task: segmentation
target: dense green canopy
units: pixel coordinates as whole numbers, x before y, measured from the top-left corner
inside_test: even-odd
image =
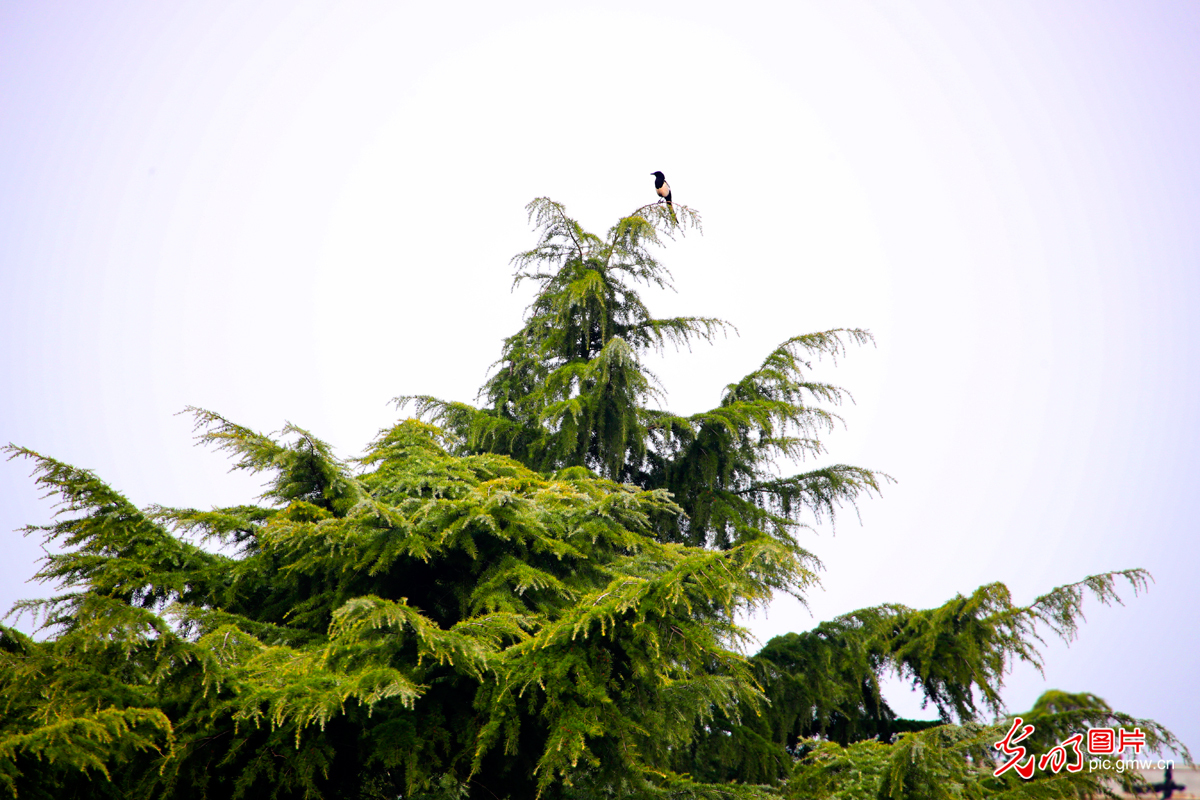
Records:
[[[200,438],[268,479],[261,504],[207,510],[136,507],[92,473],[13,445],[9,455],[33,460],[38,482],[63,500],[56,523],[29,531],[57,543],[37,575],[60,593],[17,607],[41,615],[44,635],[36,639],[0,625],[0,788],[20,798],[121,797],[491,798],[1056,797],[1097,789],[1102,773],[991,777],[992,744],[1005,733],[1001,681],[1015,659],[1039,664],[1039,630],[1072,637],[1086,593],[1111,603],[1122,579],[1138,592],[1148,578],[1140,569],[1091,577],[1019,607],[998,583],[929,611],[893,605],[868,608],[771,641],[754,656],[738,620],[782,591],[803,598],[818,565],[796,534],[879,490],[886,476],[865,468],[819,463],[844,390],[812,378],[813,361],[870,340],[865,330],[838,330],[793,337],[726,390],[713,410],[684,417],[664,410],[665,393],[643,363],[647,352],[714,336],[728,324],[709,318],[655,319],[639,298],[636,284],[670,285],[651,248],[699,224],[690,208],[643,207],[600,237],[586,232],[557,204],[541,198],[529,206],[540,241],[515,259],[518,277],[539,287],[522,328],[507,340],[478,406],[413,395],[417,415],[381,432],[362,457],[344,462],[310,432],[289,425],[271,437],[194,408]],[[1049,693],[1031,712],[1043,750],[1088,725],[1141,725],[1151,746],[1179,746],[1161,726],[1114,712],[1095,696]],[[899,719],[880,693],[880,678],[895,673],[911,681],[940,713],[940,723]],[[777,471],[787,461],[811,464],[793,476]]]

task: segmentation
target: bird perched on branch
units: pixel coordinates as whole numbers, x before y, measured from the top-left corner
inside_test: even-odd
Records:
[[[671,189],[665,178],[664,174],[660,170],[652,173],[655,178],[655,188],[656,192],[661,199],[660,202],[665,201],[667,205],[673,220],[677,221],[673,208]]]

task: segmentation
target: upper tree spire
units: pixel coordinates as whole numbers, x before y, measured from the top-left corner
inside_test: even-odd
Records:
[[[807,511],[819,519],[863,493],[877,490],[881,476],[867,469],[836,465],[782,479],[773,470],[778,457],[797,461],[824,453],[818,435],[839,419],[830,409],[848,396],[842,389],[806,377],[813,358],[843,355],[846,344],[871,341],[866,330],[836,330],[794,337],[772,352],[758,369],[728,385],[717,408],[685,417],[661,409],[666,395],[642,359],[647,352],[711,337],[733,327],[723,320],[706,317],[655,318],[637,293],[638,285],[671,287],[671,275],[654,254],[665,239],[701,226],[698,213],[685,206],[648,205],[619,220],[603,237],[585,231],[559,203],[540,197],[527,207],[539,236],[535,247],[514,257],[515,281],[535,281],[539,287],[520,331],[506,339],[494,373],[481,390],[482,408],[420,396],[416,407],[461,436],[466,451],[504,453],[542,472],[584,466],[604,476],[643,487],[672,490],[686,514],[657,520],[658,535],[665,540],[724,546],[749,536],[770,535],[788,541]]]

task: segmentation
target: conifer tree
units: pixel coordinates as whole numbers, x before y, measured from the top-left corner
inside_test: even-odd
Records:
[[[419,411],[461,437],[464,452],[506,453],[539,471],[581,465],[609,478],[647,488],[666,488],[686,513],[656,519],[658,539],[725,548],[747,537],[769,535],[793,547],[807,511],[815,522],[875,491],[886,477],[869,469],[833,464],[782,479],[772,470],[778,459],[802,460],[825,452],[819,436],[840,421],[833,409],[848,396],[842,388],[810,378],[813,359],[843,355],[847,345],[870,342],[870,334],[860,329],[834,330],[792,337],[769,354],[759,368],[726,387],[717,408],[686,417],[652,406],[664,393],[642,359],[649,352],[709,339],[732,326],[722,320],[703,317],[654,318],[636,293],[637,284],[670,287],[670,275],[653,253],[664,237],[700,227],[699,214],[678,204],[678,219],[659,205],[647,206],[620,221],[602,238],[587,232],[557,203],[542,197],[527,207],[541,237],[536,247],[515,257],[516,282],[535,281],[539,288],[522,329],[506,340],[495,373],[482,389],[483,409],[426,396],[411,397]]]
[[[1003,734],[1002,680],[1015,659],[1039,664],[1040,631],[1073,637],[1085,594],[1113,603],[1119,580],[1142,590],[1147,576],[1139,570],[1093,576],[1019,607],[999,583],[926,611],[891,605],[865,609],[774,640],[753,656],[739,618],[784,591],[803,598],[818,565],[797,534],[878,491],[887,476],[861,467],[816,463],[845,391],[811,376],[815,360],[871,340],[865,330],[845,329],[793,337],[724,391],[713,410],[683,417],[664,409],[665,392],[644,364],[647,353],[719,335],[729,324],[706,317],[654,318],[637,293],[638,285],[670,285],[653,249],[700,223],[694,210],[648,206],[621,220],[602,237],[587,233],[558,203],[539,198],[529,208],[540,235],[535,248],[516,257],[517,278],[539,288],[520,330],[506,340],[479,405],[408,396],[419,414],[382,432],[361,457],[345,462],[312,433],[290,425],[271,437],[194,408],[200,440],[233,454],[236,468],[265,475],[261,504],[208,510],[136,507],[93,474],[13,445],[9,456],[31,459],[38,482],[63,501],[55,523],[27,531],[58,543],[37,574],[59,594],[15,609],[41,615],[41,638],[0,627],[0,789],[20,798],[508,798],[1057,797],[1099,789],[1100,774],[990,778],[991,744]],[[1093,696],[1050,693],[1032,710],[1044,748],[1084,725],[1138,723],[1152,746],[1181,746],[1157,724],[1119,714]],[[897,719],[878,688],[888,672],[910,679],[942,716],[937,723]],[[808,468],[781,478],[775,467],[790,460]]]

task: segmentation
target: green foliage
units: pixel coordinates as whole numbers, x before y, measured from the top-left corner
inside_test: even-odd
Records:
[[[702,317],[654,318],[636,294],[636,283],[670,288],[670,277],[651,251],[666,236],[700,227],[697,213],[678,205],[678,224],[659,205],[648,206],[615,224],[604,238],[585,232],[559,204],[542,197],[529,205],[530,217],[540,231],[538,246],[516,257],[517,281],[534,281],[539,288],[520,331],[507,339],[493,375],[481,391],[484,408],[422,396],[401,398],[460,438],[459,451],[504,453],[541,472],[579,465],[621,482],[670,491],[683,513],[657,515],[654,529],[659,540],[722,547],[766,534],[796,549],[797,556],[810,559],[794,542],[795,529],[833,515],[836,509],[877,491],[887,476],[862,468],[834,464],[782,479],[774,469],[778,458],[798,461],[824,454],[819,434],[832,428],[841,418],[821,404],[836,406],[849,397],[845,390],[809,377],[815,358],[844,356],[847,345],[871,342],[870,333],[858,329],[834,330],[793,337],[770,353],[760,367],[726,388],[717,408],[685,417],[651,405],[664,399],[656,378],[643,364],[645,354],[710,339],[733,327],[722,320]]]
[[[1086,590],[1102,602],[1120,601],[1115,590],[1117,580],[1124,579],[1136,593],[1145,588],[1146,572],[1130,570],[1096,576],[1053,590],[1027,606],[1015,606],[1003,584],[985,585],[968,597],[959,596],[934,609],[918,610],[896,605],[867,608],[824,622],[805,632],[788,634],[771,639],[751,660],[769,705],[754,719],[735,721],[719,717],[694,741],[686,758],[702,766],[698,773],[710,780],[735,778],[767,783],[782,779],[792,770],[792,755],[817,747],[819,761],[832,753],[847,757],[827,744],[850,747],[855,761],[885,751],[855,746],[866,741],[888,746],[906,734],[944,728],[957,719],[969,726],[979,721],[984,714],[1001,715],[1003,678],[1016,660],[1041,666],[1039,625],[1068,640],[1075,632]],[[1039,732],[1030,745],[1046,750],[1071,734],[1109,719],[1155,727],[1155,743],[1179,749],[1183,746],[1161,727],[1114,712],[1101,702],[1060,714],[1049,712],[1069,701],[1060,698],[1091,698],[1050,692],[1025,717]],[[881,694],[880,679],[889,673],[907,679],[939,713],[940,721],[899,719]],[[922,733],[912,742],[934,741]],[[842,774],[831,766],[833,778]],[[859,765],[854,774],[866,775]]]
[[[694,210],[650,205],[619,221],[603,238],[587,232],[552,200],[531,203],[539,243],[515,259],[518,279],[539,287],[520,330],[506,340],[479,407],[422,396],[406,398],[428,422],[409,418],[380,433],[361,458],[341,461],[319,438],[293,425],[270,437],[193,408],[200,440],[232,454],[235,468],[264,476],[261,504],[211,509],[137,508],[92,473],[12,445],[8,453],[32,461],[38,484],[62,501],[54,524],[26,529],[53,544],[36,577],[58,588],[53,598],[17,604],[43,623],[41,639],[0,627],[0,788],[20,798],[418,798],[422,800],[657,798],[719,800],[777,797],[1056,797],[1098,789],[1101,776],[991,779],[991,744],[1004,733],[979,717],[1002,712],[1002,678],[1015,660],[1038,664],[1042,632],[1072,638],[1087,594],[1111,603],[1122,578],[1140,592],[1149,576],[1138,570],[1094,576],[1019,607],[999,583],[926,611],[890,605],[864,609],[771,641],[753,657],[739,620],[783,590],[803,599],[819,565],[795,534],[878,491],[887,476],[861,467],[817,463],[788,477],[777,466],[817,460],[847,392],[812,376],[818,358],[834,362],[870,334],[847,328],[792,337],[722,393],[715,408],[685,417],[664,410],[665,392],[643,362],[648,353],[711,339],[733,327],[710,317],[653,318],[635,288],[671,285],[652,249],[700,224]],[[1089,724],[1139,724],[1155,746],[1181,747],[1161,726],[1114,712],[1092,695],[1049,694],[1027,715],[1045,748]],[[940,713],[940,722],[900,720],[881,695],[880,680],[891,673],[909,680]]]
[[[845,745],[829,741],[810,742],[797,762],[782,794],[789,800],[973,800],[979,797],[1007,800],[1040,800],[1102,796],[1116,788],[1132,791],[1136,776],[1130,771],[1083,768],[1080,772],[1037,770],[1031,780],[1022,779],[1012,770],[995,777],[994,745],[1009,732],[1011,717],[990,725],[971,722],[961,725],[947,724],[901,735],[892,745],[872,738]],[[1185,747],[1158,723],[1115,712],[1095,696],[1049,691],[1040,698],[1032,710],[1020,715],[1024,722],[1035,725],[1035,735],[1023,742],[1032,754],[1041,755],[1070,736],[1092,727],[1139,727],[1146,736],[1147,747],[1152,751],[1174,749],[1190,759]]]
[[[236,452],[243,468],[269,470],[268,507],[139,512],[92,475],[23,449],[11,453],[34,460],[39,482],[63,496],[74,515],[43,530],[72,546],[49,558],[40,577],[57,579],[68,591],[61,598],[25,607],[44,610],[53,636],[39,643],[6,628],[0,669],[6,712],[0,740],[6,786],[23,794],[50,781],[69,782],[77,772],[97,771],[122,796],[360,796],[369,784],[388,796],[432,791],[452,778],[495,796],[552,795],[580,785],[655,793],[675,777],[661,766],[668,749],[687,740],[711,711],[761,699],[747,661],[729,646],[746,638],[733,617],[770,599],[773,584],[808,580],[788,548],[766,538],[718,552],[657,541],[650,535],[653,516],[677,510],[663,490],[637,490],[575,469],[544,477],[503,456],[451,456],[439,430],[411,420],[382,433],[353,474],[310,435],[293,430],[291,443],[278,443],[202,411],[203,439]],[[183,539],[207,536],[238,548],[235,555],[207,552]]]

